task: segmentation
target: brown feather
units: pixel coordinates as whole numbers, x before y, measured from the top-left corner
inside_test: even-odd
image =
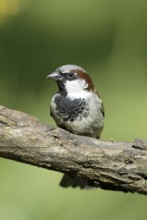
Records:
[[[78,69],[72,69],[71,72],[73,72],[77,73],[78,77],[85,80],[87,82],[88,86],[86,89],[88,91],[94,91],[94,85],[91,78],[85,71]]]

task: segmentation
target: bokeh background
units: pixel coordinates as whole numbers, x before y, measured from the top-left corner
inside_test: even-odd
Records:
[[[41,0],[0,0],[0,104],[5,106],[32,114],[39,118],[43,122],[55,125],[49,114],[49,103],[52,95],[56,92],[57,88],[54,82],[47,80],[46,76],[53,71],[59,66],[65,64],[76,64],[81,66],[89,72],[95,82],[95,86],[101,95],[104,103],[106,112],[105,128],[101,139],[108,140],[112,139],[117,140],[133,141],[135,137],[146,139],[147,127],[146,115],[147,111],[147,1],[143,0],[119,0],[115,1],[111,0]],[[147,197],[141,195],[135,194],[97,190],[63,189],[58,186],[62,174],[7,160],[0,158],[0,220],[7,220],[88,220],[90,219],[95,220],[99,219],[106,220],[127,220],[131,219],[136,220],[145,220],[147,217]]]

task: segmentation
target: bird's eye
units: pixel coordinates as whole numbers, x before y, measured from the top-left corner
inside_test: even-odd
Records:
[[[67,74],[69,78],[72,78],[74,75],[75,74],[71,72]]]
[[[71,72],[67,72],[69,73],[66,73],[66,78],[69,80],[71,80],[75,78],[75,74]]]

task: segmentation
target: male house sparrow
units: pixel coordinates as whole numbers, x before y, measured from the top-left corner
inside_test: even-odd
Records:
[[[56,71],[47,76],[47,77],[56,81],[58,86],[59,90],[52,98],[50,106],[50,113],[53,118],[58,126],[71,132],[75,134],[88,136],[97,138],[101,138],[100,137],[104,124],[104,109],[102,101],[99,96],[94,87],[92,80],[86,71],[82,68],[78,66],[74,65],[64,65],[56,69]],[[64,187],[72,186],[73,187],[79,186],[80,188],[84,188],[88,185],[91,185],[84,179],[80,178],[76,176],[70,176],[67,174],[65,174],[62,179],[60,185]]]

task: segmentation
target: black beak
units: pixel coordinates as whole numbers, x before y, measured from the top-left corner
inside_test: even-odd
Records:
[[[52,73],[47,76],[47,78],[52,79],[57,81],[58,80],[62,80],[63,77],[61,76],[63,75],[59,74],[61,73],[56,71]]]

